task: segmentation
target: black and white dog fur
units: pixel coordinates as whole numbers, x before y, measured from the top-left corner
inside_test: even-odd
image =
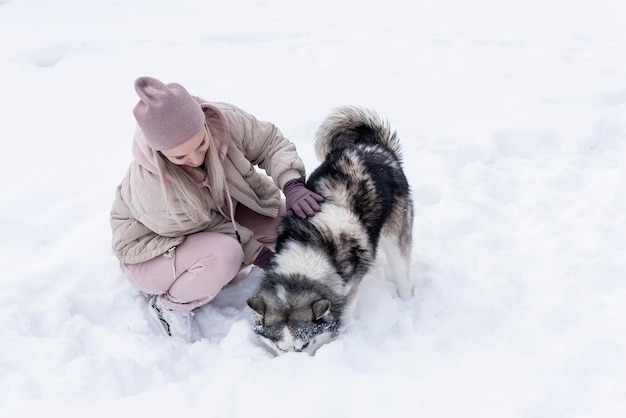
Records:
[[[302,351],[312,354],[321,346],[337,336],[349,317],[355,302],[357,290],[362,279],[374,266],[378,249],[383,249],[393,272],[399,296],[405,300],[411,298],[413,287],[409,274],[412,241],[413,207],[408,183],[402,168],[401,146],[394,130],[373,111],[357,107],[342,107],[329,115],[315,133],[315,153],[322,163],[309,177],[306,187],[324,197],[320,212],[305,220],[293,215],[285,216],[281,223],[274,258],[266,269],[256,294],[247,301],[250,308],[255,311],[255,333],[277,354]]]

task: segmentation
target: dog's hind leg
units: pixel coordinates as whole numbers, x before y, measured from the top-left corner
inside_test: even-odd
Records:
[[[396,209],[383,229],[380,243],[381,247],[385,253],[387,260],[393,274],[399,296],[404,300],[408,300],[413,294],[414,283],[410,276],[411,255],[412,247],[412,239],[413,217],[412,202],[408,199],[404,205],[396,206]]]
[[[387,261],[392,273],[398,293],[401,299],[408,300],[413,295],[413,284],[410,275],[410,251],[406,251],[406,248],[401,247],[397,235],[382,235],[380,243],[381,247],[384,251]]]

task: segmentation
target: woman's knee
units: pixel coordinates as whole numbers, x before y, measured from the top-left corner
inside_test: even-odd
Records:
[[[175,250],[176,264],[176,268],[184,271],[196,268],[200,266],[207,266],[220,269],[239,268],[243,260],[244,255],[241,245],[236,239],[224,234],[204,232],[206,233],[199,233],[188,236]]]
[[[176,256],[177,260],[176,265],[179,270],[178,277],[168,290],[166,298],[175,303],[190,303],[201,300],[206,303],[215,297],[223,287],[233,279],[240,269],[243,259],[243,252],[239,243],[234,239],[225,235],[211,240],[195,239],[184,246],[179,246]],[[199,247],[202,251],[198,252]]]
[[[216,293],[237,274],[243,261],[243,251],[238,241],[232,237],[222,234],[205,232],[190,235],[170,254],[159,256],[145,262],[131,265],[121,264],[122,271],[130,283],[139,290],[149,294],[165,294],[178,293],[181,298],[190,298],[192,293],[199,293],[201,297]]]

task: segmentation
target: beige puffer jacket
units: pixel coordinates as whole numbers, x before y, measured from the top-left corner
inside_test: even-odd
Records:
[[[196,98],[204,110],[212,136],[222,156],[229,191],[232,199],[260,214],[273,217],[277,216],[281,197],[279,190],[290,180],[301,177],[305,174],[304,164],[298,155],[294,144],[287,140],[273,123],[258,121],[255,117],[232,105],[224,103],[212,103]],[[143,262],[165,253],[173,247],[178,245],[190,234],[203,231],[219,232],[235,237],[235,229],[230,219],[223,216],[218,208],[212,206],[210,221],[198,224],[189,220],[180,226],[167,211],[158,173],[152,155],[152,151],[145,142],[141,130],[136,130],[133,146],[135,160],[131,164],[125,177],[117,188],[110,215],[112,231],[112,249],[121,262],[131,264]],[[254,239],[252,231],[237,225],[244,253],[244,264],[250,264],[262,245]],[[266,171],[267,175],[257,170],[255,165]]]

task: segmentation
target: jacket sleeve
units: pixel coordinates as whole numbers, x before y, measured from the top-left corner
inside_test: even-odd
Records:
[[[231,139],[244,153],[247,159],[253,164],[265,170],[281,190],[288,181],[305,175],[305,166],[297,152],[295,144],[288,140],[275,125],[269,122],[259,120],[252,115],[232,105],[222,104],[222,110],[228,121],[231,132]]]
[[[110,213],[110,223],[112,231],[112,249],[116,257],[123,263],[132,264],[143,262],[158,256],[164,253],[169,249],[181,243],[185,237],[168,237],[157,234],[132,216],[131,210],[121,197],[121,185],[116,188],[116,193]]]

